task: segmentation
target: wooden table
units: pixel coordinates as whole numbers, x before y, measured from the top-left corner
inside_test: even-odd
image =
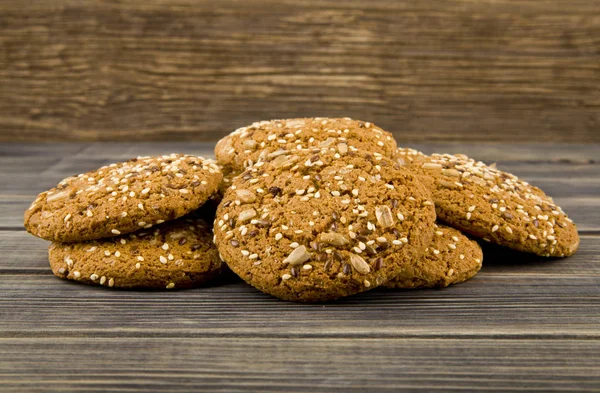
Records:
[[[136,155],[176,152],[211,155],[210,145],[182,143],[140,144],[113,143],[109,144],[1,144],[0,152],[0,391],[166,391],[336,391],[345,392],[394,391],[403,388],[413,391],[452,391],[462,389],[494,391],[600,391],[600,145],[431,144],[414,146],[425,151],[463,152],[515,173],[548,191],[578,224],[582,240],[579,252],[571,258],[549,260],[486,246],[483,270],[472,281],[442,290],[374,291],[326,304],[306,305],[281,302],[237,281],[187,291],[165,292],[122,291],[81,285],[56,279],[49,269],[46,252],[47,243],[24,232],[21,216],[36,194],[56,184],[62,178]]]

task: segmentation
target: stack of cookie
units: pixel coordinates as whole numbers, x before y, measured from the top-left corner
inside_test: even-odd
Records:
[[[580,241],[575,226],[559,207],[540,190],[507,173],[460,155],[425,155],[415,150],[398,148],[391,134],[370,123],[348,119],[315,118],[267,121],[240,128],[218,142],[215,153],[228,181],[214,224],[215,241],[222,256],[230,268],[248,283],[265,292],[286,300],[303,301],[320,301],[333,299],[383,286],[397,288],[440,287],[464,281],[474,276],[481,267],[483,256],[480,246],[460,232],[519,250],[545,256],[566,256],[574,253]]]
[[[63,180],[56,187],[39,195],[25,214],[25,226],[30,233],[52,242],[49,248],[49,260],[54,274],[61,278],[76,280],[84,283],[123,288],[184,288],[196,286],[218,275],[222,267],[218,252],[211,241],[211,226],[201,218],[198,209],[216,193],[222,180],[222,174],[214,162],[201,157],[174,154],[160,157],[140,157]]]
[[[202,158],[176,155],[146,158],[114,165],[61,182],[57,188],[41,194],[26,213],[25,224],[29,232],[54,242],[50,247],[50,262],[56,276],[96,284],[129,288],[180,288],[198,285],[218,274],[221,260],[243,280],[262,291],[285,300],[310,302],[331,300],[383,286],[391,288],[443,287],[470,279],[481,269],[483,255],[479,244],[465,235],[543,256],[568,256],[575,252],[580,241],[574,224],[544,192],[514,176],[461,155],[436,154],[428,156],[412,149],[398,148],[391,134],[370,123],[348,119],[315,118],[263,121],[238,129],[218,142],[215,149],[218,166]],[[218,191],[217,210],[198,209]],[[209,225],[197,218],[200,214],[214,219],[212,243],[208,239]]]

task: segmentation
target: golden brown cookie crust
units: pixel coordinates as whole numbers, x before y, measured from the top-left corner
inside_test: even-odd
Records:
[[[246,127],[240,128],[220,140],[215,147],[215,154],[219,164],[229,167],[233,170],[242,171],[251,164],[284,150],[296,150],[305,148],[339,147],[351,151],[362,150],[376,152],[390,158],[394,155],[396,148],[396,143],[392,135],[371,123],[347,118],[296,118],[256,122]]]
[[[50,265],[54,274],[58,277],[93,285],[100,285],[108,287],[138,289],[173,289],[188,288],[200,285],[218,275],[221,265],[217,250],[212,241],[212,235],[209,225],[201,219],[182,218],[158,226],[154,228],[114,238],[76,243],[52,243],[49,248]]]
[[[235,179],[218,209],[214,230],[216,243],[222,256],[232,270],[244,280],[262,291],[285,300],[309,302],[330,300],[375,288],[399,274],[404,265],[419,257],[430,242],[433,235],[435,213],[429,193],[416,179],[414,175],[378,153],[355,152],[334,146],[330,149],[290,152],[256,164]]]
[[[483,254],[480,246],[475,241],[471,240],[459,231],[455,229],[438,223],[435,229],[435,234],[432,242],[425,251],[422,257],[407,265],[400,274],[386,283],[384,287],[405,289],[446,287],[452,284],[461,283],[475,276],[482,266]]]
[[[105,238],[149,228],[156,224],[184,216],[201,206],[210,196],[216,193],[222,178],[222,174],[214,162],[201,157],[173,154],[159,157],[140,157],[124,162],[103,167],[95,171],[65,179],[55,188],[40,194],[25,213],[25,226],[28,231],[36,236],[52,241],[71,242]]]
[[[521,251],[549,257],[563,257],[571,255],[577,250],[580,239],[575,225],[558,205],[540,189],[522,181],[518,177],[462,155],[434,154],[430,156],[418,157],[407,165],[432,192],[438,219],[465,232],[492,242]]]

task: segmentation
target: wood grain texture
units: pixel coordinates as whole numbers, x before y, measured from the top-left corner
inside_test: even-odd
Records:
[[[0,140],[189,140],[212,140],[255,120],[300,116],[348,116],[369,120],[391,131],[402,142],[410,140],[600,141],[600,0],[526,0],[515,3],[510,0],[393,1],[240,0],[138,0],[125,2],[93,0],[7,0],[0,2]]]
[[[0,391],[19,392],[181,391],[390,392],[402,391],[595,392],[600,391],[600,179],[598,145],[431,144],[414,146],[427,152],[440,151],[463,152],[514,172],[548,190],[580,226],[582,240],[579,252],[567,259],[545,259],[484,243],[484,266],[477,276],[466,283],[439,290],[376,290],[324,304],[292,304],[265,295],[232,276],[205,287],[186,291],[123,291],[83,285],[54,278],[47,264],[47,242],[27,234],[22,227],[22,213],[36,193],[55,184],[60,178],[141,154],[157,154],[174,151],[208,155],[211,145],[175,143],[145,144],[0,144]]]
[[[0,376],[10,392],[25,392],[38,391],[42,385],[45,392],[85,391],[90,392],[113,391],[143,392],[156,391],[183,392],[191,391],[214,392],[249,391],[272,392],[276,391],[295,392],[396,392],[400,391],[423,392],[487,391],[492,392],[536,391],[549,392],[597,392],[599,375],[597,357],[600,345],[596,339],[559,339],[548,341],[542,346],[537,339],[477,339],[437,338],[417,339],[395,338],[375,339],[341,338],[333,339],[309,339],[298,337],[245,339],[193,336],[185,339],[153,338],[104,338],[94,337],[1,339],[0,363],[6,365]],[[31,363],[30,358],[35,355],[39,362]]]

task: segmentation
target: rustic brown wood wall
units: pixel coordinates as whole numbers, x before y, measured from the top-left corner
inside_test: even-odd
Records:
[[[394,132],[399,140],[600,141],[600,0],[453,0],[447,1],[339,0],[130,0],[4,0],[0,2],[0,140],[42,141],[49,140],[214,140],[237,127],[259,119],[300,116],[348,116],[367,119]]]

